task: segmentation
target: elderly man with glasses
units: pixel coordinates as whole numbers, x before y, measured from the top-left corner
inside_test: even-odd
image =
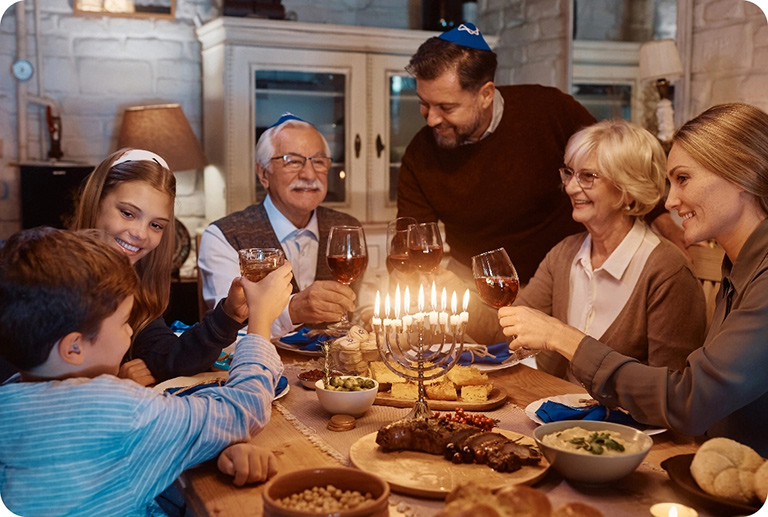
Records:
[[[326,259],[326,245],[330,228],[339,225],[360,226],[359,221],[350,215],[321,206],[327,191],[327,176],[332,162],[327,141],[315,127],[291,114],[286,114],[262,134],[256,145],[256,174],[268,194],[262,202],[226,216],[210,224],[202,235],[198,261],[203,281],[203,296],[208,306],[212,307],[227,294],[232,278],[240,275],[238,249],[258,247],[282,248],[293,269],[293,294],[287,307],[272,326],[272,337],[283,336],[300,324],[309,325],[339,321],[343,312],[354,310],[358,283],[347,286],[333,280]]]

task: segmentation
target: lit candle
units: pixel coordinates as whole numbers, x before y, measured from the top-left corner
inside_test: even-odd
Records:
[[[407,285],[404,292],[404,312],[406,315],[410,314],[410,295],[409,288]]]
[[[460,317],[457,311],[457,296],[454,290],[451,297],[451,311],[450,322],[451,326],[457,326],[460,321]]]
[[[389,317],[390,315],[390,297],[388,293],[386,294],[384,307],[385,305],[384,319],[384,323],[383,323],[385,328],[389,327],[391,325],[391,321]]]
[[[468,310],[469,298],[470,294],[468,288],[464,294],[462,307],[463,307],[462,311],[460,315],[460,320],[463,324],[468,322]]]
[[[395,294],[395,298],[394,315],[396,320],[400,320],[401,298],[400,288],[399,284],[397,284]]]
[[[444,327],[448,322],[448,315],[446,311],[447,303],[447,292],[445,287],[443,287],[441,295],[441,311],[439,315],[439,324]]]
[[[438,322],[437,304],[436,285],[433,281],[431,289],[431,307],[432,311],[429,314],[429,325],[436,325]]]
[[[692,508],[681,504],[668,502],[666,503],[660,503],[653,505],[650,509],[651,514],[655,517],[698,517],[698,512]]]
[[[424,292],[423,285],[420,285],[419,290],[417,301],[417,306],[418,312],[414,316],[415,322],[423,322],[424,318]]]
[[[382,322],[380,315],[380,306],[381,302],[380,297],[380,292],[377,290],[375,302],[374,314],[372,320],[372,326],[380,326]]]

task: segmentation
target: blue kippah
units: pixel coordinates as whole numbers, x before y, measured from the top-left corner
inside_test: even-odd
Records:
[[[307,122],[300,118],[289,112],[284,112],[281,116],[276,122],[271,125],[268,129],[279,125],[291,120],[301,121],[302,122]]]
[[[457,27],[443,33],[439,37],[440,39],[454,43],[461,46],[487,51],[491,51],[491,49],[481,34],[478,28],[473,23],[462,23]]]

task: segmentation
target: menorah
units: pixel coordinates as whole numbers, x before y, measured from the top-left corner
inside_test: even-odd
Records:
[[[396,288],[393,307],[388,293],[385,298],[383,320],[380,313],[381,297],[377,291],[372,324],[381,358],[388,368],[400,377],[417,382],[418,387],[418,396],[413,408],[406,418],[426,419],[433,415],[426,400],[425,382],[444,375],[456,365],[464,349],[464,334],[468,320],[469,289],[465,292],[462,312],[457,311],[457,296],[454,290],[451,299],[451,312],[447,313],[447,293],[445,288],[442,289],[440,312],[437,307],[436,287],[433,282],[431,290],[431,311],[425,311],[423,284],[419,289],[417,308],[418,312],[410,315],[410,298],[409,287],[405,288],[402,307],[400,286]]]

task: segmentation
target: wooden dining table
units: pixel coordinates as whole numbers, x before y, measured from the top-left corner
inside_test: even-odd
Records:
[[[653,436],[653,446],[638,470],[614,486],[592,489],[572,485],[552,469],[533,485],[548,494],[555,508],[562,502],[582,501],[602,511],[606,517],[618,517],[622,515],[650,515],[650,507],[657,502],[675,502],[695,507],[697,501],[675,487],[660,464],[672,456],[694,453],[702,442],[667,431]],[[291,411],[291,397],[306,397],[300,405],[311,406],[313,402],[296,377],[296,370],[311,366],[306,356],[280,350],[291,386],[285,397],[274,402],[271,419],[267,426],[252,439],[252,443],[271,449],[277,459],[278,474],[315,467],[349,466],[349,450],[334,451],[332,447],[324,447],[319,438],[307,426],[306,415],[297,418]],[[186,500],[188,509],[197,517],[218,516],[236,517],[262,515],[262,494],[266,484],[257,484],[240,487],[233,485],[232,478],[217,471],[215,459],[184,472],[177,482]],[[579,386],[522,364],[488,373],[491,381],[506,392],[505,415],[513,414],[517,431],[529,435],[536,425],[525,416],[524,408],[535,401],[552,396],[586,392]],[[444,505],[442,501],[422,500],[407,495],[399,496],[394,490],[390,508],[392,515],[432,516]],[[367,421],[373,417],[370,411],[358,420],[358,427],[368,425],[372,431],[388,422]],[[696,507],[700,517],[712,516],[706,509]]]

